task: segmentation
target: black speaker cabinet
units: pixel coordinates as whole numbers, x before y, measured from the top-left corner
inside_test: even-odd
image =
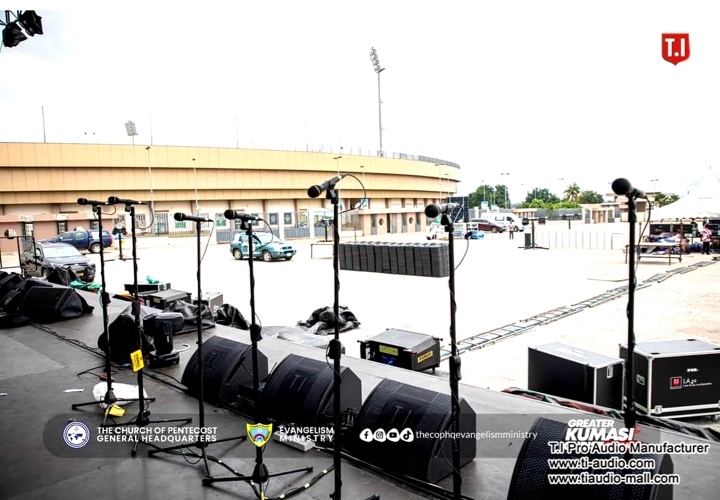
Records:
[[[656,416],[679,417],[720,414],[720,346],[695,339],[674,340],[636,343],[633,366],[634,395],[636,406],[643,413]],[[627,359],[627,345],[620,345],[620,356]]]
[[[261,414],[270,421],[287,424],[314,426],[328,425],[332,423],[334,414],[333,408],[334,396],[333,389],[334,373],[332,362],[321,361],[292,354],[286,357],[273,371],[263,388],[260,403]],[[341,366],[341,395],[340,406],[342,411],[350,409],[358,410],[362,404],[362,393],[361,382],[358,376],[348,368]]]
[[[450,395],[412,386],[391,380],[384,379],[369,395],[356,418],[352,436],[348,440],[352,455],[391,473],[433,483],[437,482],[452,473],[452,436],[438,437],[436,433],[449,433],[451,429],[451,402]],[[464,399],[460,399],[460,433],[475,433],[477,428],[476,414]],[[476,455],[476,438],[462,437],[460,443],[461,467],[472,461]],[[380,442],[372,437],[381,429],[386,438]],[[404,439],[409,428],[413,436],[411,441]]]
[[[584,472],[601,475],[607,473],[620,474],[641,474],[648,471],[651,475],[660,474],[673,474],[674,466],[670,455],[632,455],[636,459],[652,459],[655,467],[644,469],[586,469],[581,471],[561,468],[550,469],[548,459],[583,458],[579,455],[565,454],[551,454],[550,442],[565,442],[567,427],[565,423],[540,417],[535,421],[529,432],[536,433],[535,437],[529,437],[523,443],[512,475],[508,500],[554,500],[562,498],[584,499],[621,500],[628,498],[634,500],[673,500],[673,485],[631,485],[632,493],[629,497],[624,496],[624,484],[568,485],[549,484],[548,474],[575,475]],[[626,455],[622,454],[606,454],[584,455],[591,461],[595,459],[624,459]]]
[[[33,286],[25,294],[18,307],[18,312],[36,323],[51,323],[61,320],[75,318],[81,316],[85,311],[82,300],[74,289],[66,287],[55,287]]]
[[[22,286],[24,279],[19,275],[15,273],[8,273],[2,272],[2,276],[0,276],[0,310],[5,310],[9,311],[9,305],[22,290],[23,286]]]
[[[256,396],[253,387],[253,373],[251,345],[242,343],[223,337],[213,336],[202,344],[204,380],[203,389],[205,402],[216,405],[221,404],[235,407],[244,412],[251,413]],[[186,365],[181,381],[187,388],[187,393],[199,399],[200,385],[200,378],[197,350]],[[268,361],[266,356],[258,351],[258,373],[260,382],[268,376]]]
[[[624,363],[622,359],[603,355],[559,343],[550,343],[528,349],[528,388],[534,391],[608,408],[622,409],[622,402],[624,375]]]

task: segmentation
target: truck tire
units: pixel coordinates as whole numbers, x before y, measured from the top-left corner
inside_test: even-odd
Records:
[[[100,245],[100,243],[94,243],[89,246],[89,251],[94,254],[99,253],[101,248]]]

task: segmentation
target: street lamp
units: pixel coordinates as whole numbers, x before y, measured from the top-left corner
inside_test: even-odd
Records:
[[[150,192],[151,214],[153,228],[153,232],[157,235],[157,226],[155,222],[154,197],[153,183],[151,166],[150,161],[150,152],[151,146],[146,146],[147,163],[149,175]]]
[[[198,216],[200,215],[199,210],[198,193],[198,189],[197,187],[198,183],[196,165],[196,159],[192,158],[194,174],[195,182],[194,180],[195,188],[195,215]]]
[[[336,162],[338,177],[340,174],[340,165],[339,161],[342,157],[342,155],[340,155],[333,158]]]
[[[505,206],[506,210],[508,207],[507,190],[507,186],[508,185],[504,184],[505,196]],[[502,173],[499,175],[504,176],[508,176],[511,174],[509,173]]]
[[[653,192],[656,192],[656,187],[655,183],[660,179],[652,179],[651,182],[653,182]]]
[[[447,185],[447,198],[450,198],[450,188],[449,173],[445,173],[444,176],[446,177]]]
[[[438,181],[439,201],[442,199],[442,189],[441,178],[442,180],[441,168],[443,164],[439,163],[434,164],[438,167]]]
[[[380,73],[386,69],[382,68],[380,64],[376,49],[373,46],[371,49],[370,58],[378,78],[378,105],[379,127],[379,155],[380,157],[384,156],[383,153],[382,130],[381,105],[382,104],[381,97]]]

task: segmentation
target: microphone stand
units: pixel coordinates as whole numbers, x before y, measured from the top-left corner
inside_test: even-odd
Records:
[[[93,202],[92,209],[96,216],[98,221],[98,229],[101,236],[100,253],[99,251],[100,261],[101,285],[100,296],[102,312],[103,330],[103,335],[106,340],[105,359],[105,370],[107,385],[106,392],[101,402],[106,405],[106,410],[102,425],[104,426],[111,406],[119,401],[125,402],[134,401],[138,399],[124,399],[118,400],[115,396],[112,386],[110,350],[109,321],[108,306],[110,302],[109,295],[106,289],[106,280],[104,250],[104,245],[102,239],[103,230],[102,217],[102,206]],[[99,400],[71,405],[72,409],[99,404]]]
[[[261,331],[261,326],[256,323],[255,298],[254,286],[255,282],[253,262],[253,240],[252,223],[242,217],[241,229],[246,231],[248,238],[249,253],[248,258],[250,281],[250,290],[251,322],[250,328],[253,386],[255,424],[259,423],[262,418],[259,406],[260,398],[260,385],[258,365],[258,342],[262,340]],[[251,476],[243,476],[219,478],[206,477],[202,480],[202,484],[206,486],[218,482],[232,482],[241,481],[249,483],[255,494],[260,500],[267,500],[265,489],[270,478],[301,472],[311,472],[314,468],[310,466],[274,473],[270,473],[263,461],[263,453],[264,443],[260,445],[253,443],[256,447],[255,467]]]
[[[448,283],[450,295],[450,330],[451,356],[449,360],[450,370],[451,412],[452,452],[453,486],[453,499],[458,500],[462,498],[461,492],[462,480],[460,473],[460,444],[458,435],[460,426],[459,383],[461,376],[461,359],[458,353],[456,338],[456,316],[455,283],[454,244],[454,224],[446,212],[442,217],[441,222],[448,234],[448,248],[449,276]]]
[[[628,195],[629,242],[628,249],[628,303],[627,307],[628,335],[627,356],[625,378],[625,388],[627,399],[624,417],[624,427],[632,430],[636,424],[636,413],[634,397],[634,355],[635,345],[634,322],[634,303],[636,283],[636,253],[635,234],[636,210],[635,195]],[[631,500],[633,490],[631,484],[625,484],[624,495],[625,500]],[[625,455],[626,460],[631,459],[631,453],[628,446]]]
[[[131,220],[132,238],[133,276],[134,279],[133,298],[131,310],[134,316],[135,330],[138,336],[138,347],[142,354],[143,347],[143,330],[140,317],[141,309],[139,300],[138,285],[137,246],[135,207],[131,204],[126,204],[125,211],[130,213]],[[170,423],[177,422],[188,423],[192,422],[192,418],[172,419],[162,419],[151,423],[149,416],[150,410],[145,408],[146,402],[153,402],[156,398],[145,398],[143,384],[143,374],[144,368],[137,369],[137,381],[139,394],[138,399],[138,414],[134,420],[125,423],[112,425],[107,427],[114,427],[136,425],[139,427],[143,427],[153,423]],[[142,441],[142,437],[138,437],[131,452],[131,456],[136,456],[138,444]],[[151,443],[144,443],[153,446]]]
[[[202,338],[202,302],[201,269],[202,258],[201,247],[201,221],[195,221],[196,225],[197,259],[197,283],[198,305],[196,312],[197,332],[197,347],[199,382],[199,427],[201,431],[194,446],[201,449],[200,457],[204,463],[206,477],[211,477],[208,460],[210,460],[227,467],[221,460],[207,454],[206,449],[210,444],[202,439],[202,429],[205,429],[204,392],[204,358],[202,352],[203,341]],[[190,447],[186,444],[162,448],[152,446],[154,449],[148,451],[148,456],[151,457],[159,453],[182,454],[175,451]],[[225,442],[235,440],[245,440],[248,436],[239,436],[212,441],[215,443]]]

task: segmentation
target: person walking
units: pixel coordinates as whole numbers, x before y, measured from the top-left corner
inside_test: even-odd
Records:
[[[512,240],[514,239],[514,234],[516,229],[515,225],[513,221],[509,221],[507,228],[508,226],[509,239]]]
[[[701,254],[705,254],[710,255],[710,244],[712,240],[712,232],[708,225],[705,225],[702,234],[702,250]]]

